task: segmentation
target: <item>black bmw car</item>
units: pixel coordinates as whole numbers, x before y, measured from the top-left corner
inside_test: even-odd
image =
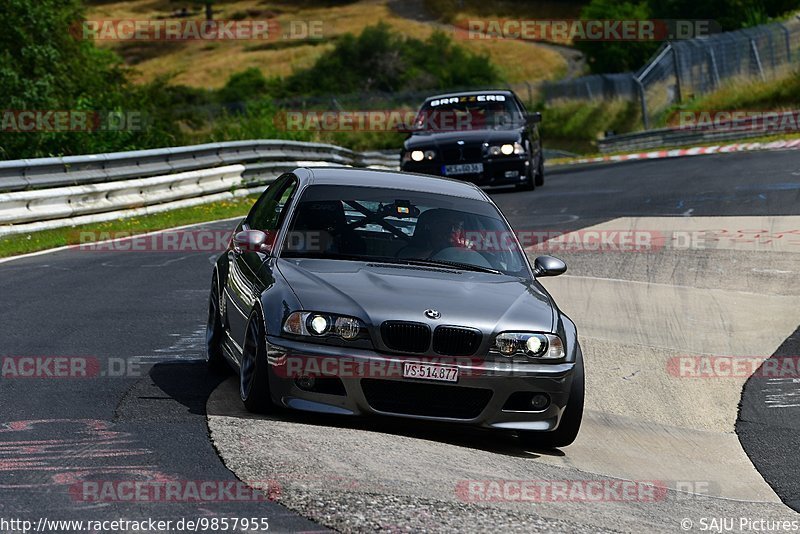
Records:
[[[474,184],[422,175],[354,169],[301,168],[280,177],[263,194],[237,228],[228,251],[217,260],[212,279],[207,331],[208,363],[213,370],[232,366],[239,374],[241,399],[248,410],[262,412],[278,407],[343,415],[376,415],[470,424],[500,430],[515,430],[523,440],[540,447],[565,446],[574,441],[581,423],[584,394],[583,359],[574,323],[562,313],[537,278],[564,273],[566,265],[550,255],[537,258],[532,267],[507,222],[490,198]]]
[[[538,124],[541,120],[541,113],[529,113],[518,97],[512,91],[490,91],[447,94],[430,97],[423,104],[413,125],[408,126],[411,136],[405,141],[401,156],[401,170],[448,177],[471,182],[483,187],[512,186],[529,190],[544,184],[544,161]]]

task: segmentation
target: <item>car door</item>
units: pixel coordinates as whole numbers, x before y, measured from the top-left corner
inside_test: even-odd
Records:
[[[268,258],[268,254],[261,251],[243,250],[233,247],[228,251],[229,273],[225,287],[226,313],[228,328],[232,339],[241,353],[247,322],[257,299],[263,289],[263,285],[257,278],[262,266]],[[247,217],[237,230],[260,230],[268,235],[267,243],[273,243],[290,199],[297,188],[297,179],[292,175],[284,175],[271,185],[254,205]]]

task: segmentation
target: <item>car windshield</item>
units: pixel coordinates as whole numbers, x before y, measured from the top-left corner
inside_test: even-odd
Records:
[[[328,186],[318,185],[307,188],[299,202],[283,244],[282,257],[320,258],[435,266],[525,277],[529,277],[528,266],[511,230],[493,205],[487,202],[450,196],[385,188]]]
[[[488,95],[468,95],[429,100],[422,106],[414,122],[414,130],[421,131],[458,131],[488,129],[503,129],[512,127],[519,124],[522,120],[520,112],[513,100],[503,95]]]

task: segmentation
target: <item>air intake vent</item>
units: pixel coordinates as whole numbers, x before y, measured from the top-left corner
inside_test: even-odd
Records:
[[[460,419],[473,419],[479,416],[492,397],[492,390],[478,388],[417,383],[375,379],[361,379],[361,387],[367,401],[373,408],[379,411],[390,413]]]
[[[477,330],[459,327],[440,326],[435,329],[433,339],[433,350],[438,354],[454,356],[469,356],[474,354],[478,349],[481,343],[482,337],[481,333]]]
[[[431,333],[430,328],[426,325],[422,323],[391,321],[387,321],[382,324],[381,329],[382,338],[386,346],[390,349],[394,351],[414,353],[422,353],[428,350],[430,345]]]

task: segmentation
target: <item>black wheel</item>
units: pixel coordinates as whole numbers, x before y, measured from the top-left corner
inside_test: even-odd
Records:
[[[226,373],[230,370],[223,354],[222,342],[224,334],[220,311],[220,296],[216,273],[212,280],[212,285],[209,298],[209,305],[206,336],[207,346],[207,352],[206,361],[209,371],[216,374]]]
[[[242,358],[240,365],[240,397],[246,409],[254,413],[267,413],[274,407],[270,398],[269,385],[268,365],[266,353],[266,341],[263,320],[258,312],[253,312],[248,322]]]
[[[559,425],[555,430],[550,432],[518,431],[519,438],[525,446],[539,449],[565,447],[573,443],[577,437],[581,425],[584,403],[584,368],[582,358],[576,366],[571,388],[569,400]]]
[[[525,181],[517,186],[517,190],[525,190],[530,191],[535,189],[535,179],[533,167],[533,162],[531,158],[526,166],[525,177]]]
[[[539,160],[535,176],[535,186],[539,187],[544,185],[544,157],[540,154]]]

